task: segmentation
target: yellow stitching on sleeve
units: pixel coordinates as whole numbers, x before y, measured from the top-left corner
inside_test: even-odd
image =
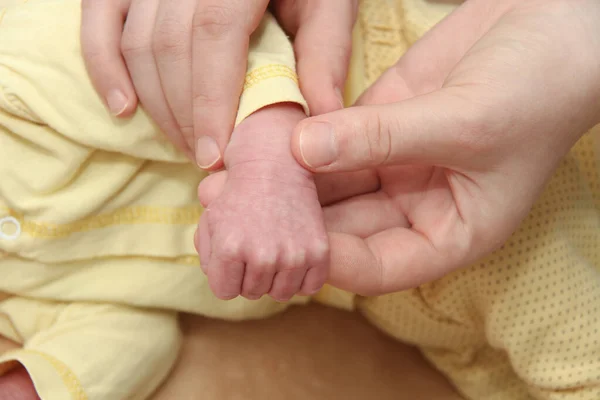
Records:
[[[130,260],[143,260],[176,264],[184,266],[191,266],[196,267],[200,265],[198,255],[194,254],[195,255],[182,255],[169,257],[169,256],[151,256],[123,255],[119,256],[109,255],[102,255],[87,257],[80,260],[64,260],[54,264],[46,264],[50,266],[55,265],[63,266],[68,265],[76,265],[80,261],[88,262],[89,261],[94,261],[101,262],[104,260],[113,260],[118,259],[126,262]],[[14,254],[4,253],[7,255],[4,258],[12,260],[18,260],[22,262],[37,262],[35,258],[24,257]],[[8,291],[7,291],[11,296],[18,294]]]
[[[199,265],[199,261],[198,256],[179,256],[174,259],[174,263],[181,264],[189,266],[197,266]]]
[[[291,79],[294,83],[298,84],[298,77],[295,71],[291,68],[285,65],[277,64],[268,64],[255,69],[246,74],[244,85],[244,90],[248,89],[258,84],[263,81],[268,79],[282,77]]]
[[[196,224],[202,213],[202,208],[197,205],[177,208],[169,207],[137,206],[120,209],[110,213],[92,216],[67,224],[59,224],[24,220],[24,216],[14,210],[0,207],[0,215],[7,214],[17,219],[21,225],[21,231],[35,238],[63,238],[75,233],[87,232],[98,229],[122,225],[154,224],[177,225],[182,224],[187,225]]]

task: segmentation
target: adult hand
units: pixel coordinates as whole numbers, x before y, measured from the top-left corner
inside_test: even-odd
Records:
[[[83,0],[81,38],[84,57],[93,84],[113,114],[122,117],[130,116],[136,110],[138,98],[150,116],[176,145],[203,168],[213,170],[222,167],[222,154],[231,134],[246,71],[249,37],[258,26],[269,4],[269,0],[116,0]],[[341,109],[339,91],[345,79],[351,48],[351,31],[356,16],[357,0],[318,0],[312,1],[276,0],[272,3],[284,29],[296,36],[295,47],[302,90],[314,114]]]
[[[358,106],[302,121],[296,129],[292,152],[308,168],[320,174],[343,171],[370,170],[379,178],[379,190],[326,207],[332,257],[331,284],[364,295],[375,295],[406,289],[437,278],[453,270],[466,265],[500,247],[525,217],[561,159],[584,132],[600,121],[600,3],[596,0],[516,0],[504,1],[469,0],[420,40],[360,100]],[[332,199],[332,180],[324,176],[321,182],[327,196]],[[352,192],[367,192],[356,177]]]

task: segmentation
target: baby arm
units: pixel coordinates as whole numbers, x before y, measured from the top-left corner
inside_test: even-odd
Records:
[[[312,175],[296,162],[290,150],[290,141],[292,132],[297,123],[306,116],[301,107],[292,103],[282,103],[263,108],[250,116],[235,129],[225,154],[226,180],[221,193],[208,204],[201,220],[198,238],[201,260],[213,291],[219,298],[230,299],[240,295],[252,299],[257,299],[267,293],[277,300],[286,301],[296,294],[310,295],[319,290],[327,278],[329,257],[327,237],[321,209]],[[203,198],[203,189],[224,178],[224,174],[211,176],[200,185],[199,194]]]
[[[223,299],[231,299],[241,295],[250,299],[257,299],[266,294],[280,301],[288,300],[296,294],[309,295],[319,291],[328,276],[329,247],[322,213],[312,175],[296,162],[290,150],[292,132],[299,121],[306,117],[307,111],[306,103],[300,92],[295,69],[294,51],[289,40],[272,15],[267,12],[261,24],[251,37],[246,78],[239,105],[236,126],[224,155],[225,171],[212,175],[204,180],[199,187],[199,197],[205,208],[196,237],[196,246],[199,252],[202,267],[216,296]]]

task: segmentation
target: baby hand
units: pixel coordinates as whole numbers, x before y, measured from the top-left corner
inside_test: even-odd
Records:
[[[267,293],[279,302],[288,300],[295,294],[310,295],[319,290],[326,280],[328,273],[329,249],[323,217],[312,175],[296,163],[291,154],[289,143],[292,130],[303,114],[295,108],[288,105],[280,105],[258,111],[237,127],[225,155],[227,172],[210,176],[200,186],[198,194],[206,207],[199,226],[197,248],[211,288],[218,298],[231,299],[241,295],[249,299],[257,299]],[[215,182],[223,190],[212,200],[206,201],[205,191],[215,192]]]

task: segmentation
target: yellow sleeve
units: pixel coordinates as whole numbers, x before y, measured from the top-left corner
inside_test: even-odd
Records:
[[[185,158],[174,149],[143,109],[139,109],[132,118],[121,120],[110,117],[101,99],[95,91],[88,76],[81,51],[80,34],[81,8],[80,0],[32,0],[16,4],[0,0],[0,112],[5,113],[5,128],[28,143],[35,143],[35,149],[43,148],[45,154],[52,154],[56,160],[68,158],[78,151],[83,159],[94,149],[129,155],[136,158],[172,162],[186,162]],[[308,114],[308,108],[299,88],[293,48],[290,41],[273,16],[267,13],[250,39],[250,45],[244,89],[240,99],[236,125],[258,109],[275,103],[290,102],[300,104]]]
[[[243,92],[241,96],[236,121],[236,125],[256,111],[266,106],[278,103],[289,102],[296,103],[302,106],[308,116],[309,112],[307,104],[300,91],[295,65],[295,59],[292,44],[273,16],[267,12],[258,28],[251,37],[247,69]]]

